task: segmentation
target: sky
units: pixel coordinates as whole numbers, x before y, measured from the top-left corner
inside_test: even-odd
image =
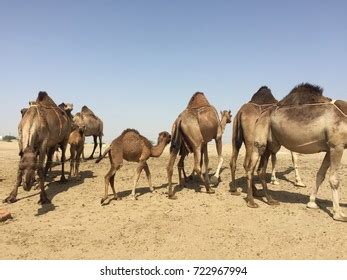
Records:
[[[0,111],[0,135],[17,135],[17,128],[20,118],[20,109],[27,106],[29,100],[35,100],[39,91],[44,90],[58,103],[65,102],[73,103],[75,114],[84,105],[88,106],[104,121],[105,142],[117,137],[125,128],[135,128],[152,140],[156,140],[159,132],[165,130],[170,132],[173,121],[186,106],[191,96],[197,91],[203,91],[211,103],[219,110],[230,109],[234,115],[243,103],[247,102],[260,86],[268,85],[277,99],[281,99],[296,85],[304,81],[323,86],[325,95],[335,99],[347,99],[347,16],[347,1],[188,1],[163,0],[123,1],[10,1],[0,0],[0,93],[2,107]],[[231,125],[225,131],[224,142],[231,142]]]

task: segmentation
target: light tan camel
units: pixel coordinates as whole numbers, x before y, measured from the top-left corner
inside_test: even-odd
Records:
[[[39,186],[41,190],[39,203],[50,203],[44,189],[44,165],[46,154],[53,154],[56,145],[59,145],[62,151],[62,167],[61,182],[66,181],[64,173],[65,152],[71,127],[71,122],[66,112],[58,107],[46,92],[39,92],[36,103],[29,107],[27,111],[22,118],[18,127],[19,148],[20,160],[17,175],[17,180],[14,188],[8,197],[3,202],[11,203],[15,202],[19,186],[23,181],[23,189],[29,191],[33,184],[35,177],[35,171],[37,171],[39,179]],[[46,168],[49,169],[50,162],[48,160]]]
[[[85,139],[84,133],[85,129],[85,127],[81,127],[75,126],[70,134],[68,142],[70,145],[70,173],[69,175],[70,177],[74,176],[78,178],[79,176],[79,171],[80,159],[83,152]]]
[[[340,182],[338,175],[338,171],[343,153],[347,146],[347,102],[339,100],[334,102],[329,98],[323,96],[323,91],[320,87],[307,84],[301,84],[296,87],[282,100],[278,104],[278,106],[264,112],[260,117],[256,125],[255,130],[254,148],[252,152],[250,164],[247,171],[248,187],[247,200],[249,207],[257,207],[254,201],[252,191],[252,176],[258,160],[261,155],[260,165],[261,169],[260,176],[263,188],[268,201],[271,204],[275,203],[268,191],[265,179],[265,174],[267,162],[270,154],[278,151],[281,144],[288,149],[299,153],[310,154],[322,152],[326,152],[323,162],[317,174],[316,183],[311,194],[309,203],[307,204],[308,208],[318,208],[316,201],[316,197],[319,187],[325,178],[326,172],[330,167],[330,173],[329,180],[332,191],[333,209],[334,210],[333,219],[341,221],[347,221],[347,218],[341,209],[339,203],[339,196],[338,189]]]
[[[172,133],[173,137],[170,149],[170,159],[167,167],[168,181],[168,197],[171,199],[176,199],[172,185],[173,167],[178,153],[180,153],[181,157],[178,163],[179,183],[182,186],[182,174],[184,167],[184,159],[191,151],[194,155],[194,171],[204,183],[206,188],[206,192],[211,194],[215,192],[210,186],[210,183],[208,173],[208,166],[209,160],[208,156],[207,145],[212,139],[216,139],[216,141],[221,141],[222,129],[220,123],[218,114],[216,110],[208,101],[202,92],[196,92],[190,100],[187,107],[178,117],[175,121],[172,128]],[[205,171],[205,180],[202,176],[202,171],[200,167],[200,162],[203,158]]]
[[[224,135],[225,128],[227,124],[231,123],[231,121],[232,115],[230,110],[225,110],[220,112],[221,116],[220,124],[221,128],[221,135],[218,135],[219,139],[215,139],[217,153],[218,155],[218,164],[217,169],[214,175],[210,178],[210,182],[215,185],[218,185],[220,178],[220,172],[224,159],[223,161],[222,150],[222,140],[221,140],[223,133]],[[181,163],[182,167],[182,171],[184,178],[185,182],[188,178],[192,179],[195,172],[194,173],[194,169],[189,177],[187,177],[187,176],[184,169],[184,159],[183,154],[180,159],[182,161]],[[203,161],[202,154],[202,150],[201,152],[200,169],[202,169]]]
[[[99,138],[99,145],[100,151],[99,158],[102,154],[102,144],[103,128],[103,124],[102,120],[95,115],[87,106],[83,106],[80,113],[78,113],[74,116],[73,120],[76,125],[80,127],[85,127],[85,137],[92,136],[93,136],[94,144],[93,150],[91,155],[90,155],[89,159],[92,159],[97,146],[97,138]],[[83,153],[83,157],[84,159],[84,155]]]
[[[96,163],[100,162],[108,153],[110,159],[111,167],[109,171],[105,176],[105,194],[101,201],[101,205],[108,199],[108,187],[110,183],[114,195],[114,199],[118,200],[118,197],[114,187],[114,181],[116,173],[123,165],[123,159],[132,162],[138,162],[138,166],[135,173],[132,194],[132,198],[136,200],[135,192],[136,186],[143,169],[145,171],[149,186],[151,191],[154,191],[151,181],[151,176],[147,161],[151,157],[159,157],[165,148],[171,141],[171,135],[167,132],[160,132],[156,146],[153,146],[149,140],[143,136],[137,131],[133,129],[126,129],[119,137],[112,141],[111,145],[106,149],[101,157],[97,159]]]
[[[260,117],[261,113],[274,107],[278,102],[273,96],[270,89],[264,85],[254,94],[249,102],[243,105],[237,113],[234,119],[233,124],[232,147],[232,152],[230,165],[232,181],[231,188],[231,194],[235,195],[239,195],[235,181],[236,163],[240,149],[243,143],[245,144],[246,153],[243,166],[246,170],[250,160],[254,143],[254,129],[258,118]],[[298,170],[297,157],[295,153],[291,152],[293,164],[295,172],[295,186],[305,187],[302,181]],[[275,167],[276,165],[276,153],[271,154],[272,163],[271,184],[278,185],[279,183],[276,177]],[[256,191],[254,185],[252,190]]]

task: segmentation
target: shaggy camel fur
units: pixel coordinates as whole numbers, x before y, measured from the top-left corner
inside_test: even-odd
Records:
[[[96,162],[96,163],[100,162],[108,153],[110,159],[111,167],[109,171],[105,176],[105,194],[101,201],[101,205],[108,199],[108,187],[110,183],[114,195],[114,199],[118,200],[118,197],[114,187],[114,181],[116,172],[122,167],[123,159],[132,162],[138,162],[138,166],[135,173],[132,194],[132,198],[136,200],[135,193],[135,189],[141,173],[143,169],[146,174],[149,186],[151,191],[154,191],[151,181],[151,176],[147,161],[150,157],[159,157],[162,153],[164,149],[171,141],[171,135],[167,132],[160,132],[156,146],[153,146],[148,139],[143,136],[137,131],[133,129],[127,129],[117,138],[112,142],[110,146],[105,150],[103,154]]]
[[[264,85],[254,94],[249,102],[243,105],[237,113],[234,119],[233,124],[232,147],[232,152],[230,165],[232,181],[231,188],[231,194],[236,195],[241,194],[237,191],[237,187],[235,184],[236,163],[240,149],[243,143],[245,144],[246,154],[243,165],[246,170],[249,163],[254,143],[254,130],[257,120],[264,111],[269,110],[275,106],[278,102],[273,96],[270,89]],[[297,158],[295,153],[291,152],[295,173],[295,185],[297,186],[306,187],[302,182],[298,169]],[[271,183],[276,185],[280,184],[277,179],[275,171],[276,161],[276,153],[271,153],[272,164]],[[254,185],[252,189],[256,192]]]
[[[184,167],[183,165],[184,159],[191,151],[194,155],[194,172],[198,175],[200,180],[205,183],[206,192],[211,194],[215,191],[210,187],[210,183],[208,173],[208,165],[209,161],[208,156],[207,145],[212,139],[216,139],[216,141],[221,141],[222,129],[220,123],[218,114],[216,110],[208,101],[202,92],[196,92],[190,100],[187,107],[178,117],[173,124],[172,131],[173,138],[170,149],[170,159],[167,167],[168,181],[168,197],[171,199],[176,199],[172,185],[173,167],[178,153],[180,153],[181,158],[178,164],[179,180],[179,184],[182,185],[182,174]],[[200,162],[203,158],[205,170],[205,180],[202,176],[202,172],[200,166]]]
[[[79,177],[79,171],[80,159],[83,152],[85,139],[84,133],[85,129],[85,127],[79,127],[75,126],[69,137],[68,143],[70,144],[70,156],[71,154],[70,163],[70,172],[69,176],[72,177],[72,176]]]
[[[47,153],[49,155],[53,154],[56,146],[59,145],[62,151],[62,165],[61,182],[66,181],[64,173],[65,152],[71,128],[71,122],[66,112],[58,107],[46,92],[39,92],[36,103],[29,107],[20,122],[18,127],[19,149],[20,160],[17,175],[17,180],[14,188],[10,194],[4,201],[8,203],[12,203],[16,201],[19,186],[23,181],[23,189],[29,191],[33,184],[35,177],[35,171],[37,171],[39,179],[40,195],[39,203],[51,203],[48,198],[44,189],[44,169],[43,167]],[[48,161],[46,168],[49,169],[50,161]]]
[[[103,128],[103,124],[102,120],[95,115],[92,110],[90,110],[87,106],[83,106],[80,113],[78,113],[74,116],[73,121],[77,126],[81,127],[85,127],[85,135],[86,137],[91,136],[93,136],[94,144],[93,150],[91,155],[90,155],[89,159],[93,159],[94,153],[97,147],[97,138],[99,138],[99,145],[100,151],[99,158],[102,154],[102,144]],[[83,157],[84,159],[84,155],[83,153]]]
[[[333,219],[341,221],[347,221],[347,218],[341,209],[339,203],[339,194],[338,190],[340,183],[338,176],[338,170],[340,166],[343,153],[347,146],[347,102],[341,100],[333,101],[329,98],[323,96],[323,91],[320,87],[307,84],[301,84],[296,87],[275,107],[262,113],[255,127],[255,138],[250,163],[247,169],[248,188],[247,199],[248,206],[253,207],[258,207],[253,198],[252,187],[253,174],[258,160],[261,155],[260,168],[261,166],[260,177],[264,191],[269,204],[277,203],[272,198],[268,192],[267,185],[265,179],[265,173],[268,160],[271,153],[276,153],[281,145],[285,146],[288,149],[299,153],[310,154],[322,152],[327,152],[317,175],[316,184],[313,188],[307,208],[318,208],[316,201],[316,197],[319,187],[325,178],[326,172],[330,168],[329,182],[332,190],[333,210]]]

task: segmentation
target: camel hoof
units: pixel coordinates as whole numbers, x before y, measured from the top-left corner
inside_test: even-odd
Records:
[[[274,185],[279,185],[280,184],[279,181],[275,180],[271,180],[271,184]]]
[[[264,195],[262,192],[256,189],[254,190],[253,191],[253,196],[259,198],[263,197]]]
[[[101,201],[101,205],[103,205],[103,204],[106,200],[108,198],[102,198]]]
[[[171,200],[177,200],[178,199],[176,195],[170,195],[167,197]]]
[[[295,185],[296,187],[300,187],[305,188],[306,186],[303,182],[299,181],[300,182],[296,182]]]
[[[230,190],[230,194],[234,196],[240,196],[241,194],[242,193],[236,190]]]
[[[277,200],[270,198],[272,199],[270,199],[267,201],[268,205],[275,206],[280,204]]]
[[[133,195],[132,195],[130,199],[134,201],[137,200],[137,196]]]
[[[318,204],[317,206],[316,202],[310,201],[311,202],[307,203],[307,208],[312,209],[319,209]]]
[[[40,201],[39,199],[38,204],[44,205],[45,204],[49,204],[52,202],[46,197],[42,197],[44,198],[40,198]]]
[[[7,204],[15,203],[17,201],[16,197],[9,195],[11,196],[8,196],[5,200],[4,198],[3,203],[9,203]]]
[[[61,180],[60,178],[59,183],[63,184],[67,183],[67,179],[65,177],[61,177]]]
[[[338,221],[347,222],[347,217],[342,213],[335,213],[333,217],[334,220]]]
[[[210,194],[214,194],[215,192],[216,191],[212,189],[208,189],[207,188],[206,193]]]
[[[248,201],[247,204],[248,207],[251,208],[259,208],[259,205],[257,203]]]
[[[215,176],[212,176],[210,179],[210,183],[214,186],[218,186],[219,182],[219,178]]]

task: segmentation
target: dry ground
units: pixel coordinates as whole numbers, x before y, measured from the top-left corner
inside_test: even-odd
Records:
[[[75,180],[63,185],[56,182],[49,183],[47,187],[48,197],[52,200],[52,204],[43,206],[36,204],[39,198],[37,189],[25,192],[20,188],[18,197],[19,201],[10,205],[0,204],[0,208],[7,208],[15,219],[0,223],[0,259],[347,259],[347,224],[334,221],[331,217],[331,191],[326,180],[319,191],[320,210],[309,210],[305,206],[323,155],[304,155],[299,157],[301,175],[308,188],[296,188],[293,184],[294,177],[289,153],[283,149],[278,156],[278,176],[280,180],[280,186],[269,185],[274,197],[280,201],[280,206],[270,206],[259,200],[260,209],[248,209],[244,200],[246,183],[242,166],[243,154],[239,157],[237,174],[239,187],[243,189],[242,195],[238,197],[231,196],[229,192],[230,172],[228,167],[231,149],[227,144],[224,148],[225,168],[221,176],[222,180],[214,195],[205,194],[203,187],[200,193],[197,183],[189,183],[187,187],[178,191],[178,200],[174,201],[168,200],[166,196],[167,187],[166,166],[168,159],[167,151],[158,159],[150,159],[149,164],[157,193],[149,193],[145,177],[142,173],[138,189],[139,196],[137,202],[129,199],[135,165],[127,162],[116,177],[116,187],[123,198],[120,202],[112,200],[107,206],[100,206],[100,200],[103,194],[103,177],[110,166],[107,158],[97,165],[92,160],[81,164],[82,181]],[[18,158],[17,151],[17,143],[8,143],[0,142],[0,199],[4,199],[10,192],[15,182]],[[347,178],[347,157],[345,152],[340,175],[342,181],[341,196],[342,205],[347,213]],[[210,166],[215,170],[217,159],[214,146],[210,146]],[[187,162],[188,173],[192,167],[192,155]],[[53,174],[58,175],[59,167],[54,167]],[[176,168],[173,182],[178,181]],[[89,154],[90,144],[87,148]]]

